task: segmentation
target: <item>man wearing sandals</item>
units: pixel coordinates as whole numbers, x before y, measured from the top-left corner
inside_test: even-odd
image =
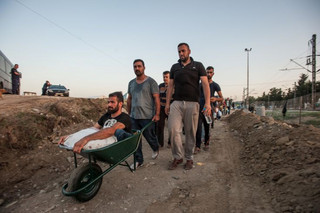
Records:
[[[170,138],[172,145],[172,152],[174,160],[172,162],[169,166],[169,170],[176,169],[178,165],[183,162],[183,150],[184,148],[184,156],[186,159],[185,169],[189,170],[193,168],[193,153],[195,145],[199,111],[199,80],[201,80],[205,98],[205,104],[201,112],[210,115],[211,111],[210,98],[210,92],[207,75],[204,67],[202,63],[194,61],[190,55],[191,51],[188,44],[184,43],[180,43],[178,46],[179,61],[171,67],[170,74],[170,80],[167,93],[166,105],[165,110],[168,115],[168,126]],[[183,148],[181,136],[183,125],[185,132],[185,143]],[[170,105],[173,89],[174,91],[173,103]]]
[[[108,109],[107,113],[102,116],[94,126],[94,128],[98,129],[99,131],[86,136],[74,144],[73,151],[77,153],[80,153],[84,146],[90,141],[95,140],[99,140],[108,138],[114,135],[118,141],[122,140],[132,135],[131,123],[130,116],[122,111],[123,104],[124,102],[122,92],[116,92],[109,94],[108,103]],[[64,144],[64,143],[69,135],[60,138],[59,144]]]

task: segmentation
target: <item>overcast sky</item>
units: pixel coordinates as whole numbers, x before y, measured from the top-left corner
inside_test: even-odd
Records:
[[[159,1],[141,0],[0,0],[0,50],[14,63],[18,63],[23,76],[21,91],[33,91],[40,95],[43,83],[48,80],[53,84],[62,84],[69,88],[71,97],[97,97],[115,91],[127,92],[128,82],[135,77],[132,65],[133,59],[142,58],[145,62],[146,68],[145,73],[153,78],[160,84],[162,80],[162,72],[171,68],[172,64],[178,61],[177,44],[186,41],[191,47],[191,55],[195,60],[203,63],[205,67],[210,65],[215,67],[214,81],[220,84],[224,96],[242,101],[243,89],[247,87],[247,55],[244,48],[252,48],[249,57],[249,70],[250,94],[256,97],[273,87],[286,89],[292,86],[302,73],[308,74],[311,80],[311,74],[304,70],[279,71],[286,68],[290,69],[299,67],[289,60],[293,59],[305,67],[306,56],[311,55],[311,47],[308,43],[313,34],[317,34],[317,46],[319,51],[320,31],[320,0],[234,0],[230,1],[202,0],[165,0]]]

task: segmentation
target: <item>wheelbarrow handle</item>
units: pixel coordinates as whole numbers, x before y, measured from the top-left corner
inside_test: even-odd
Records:
[[[150,122],[140,130],[141,132],[141,133],[149,127],[154,123],[156,122],[152,121]]]

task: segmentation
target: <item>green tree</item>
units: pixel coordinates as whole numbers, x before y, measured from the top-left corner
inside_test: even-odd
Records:
[[[279,101],[283,100],[283,98],[285,94],[282,90],[281,88],[276,88],[274,87],[270,89],[269,94],[269,100],[272,101]]]
[[[283,89],[279,88],[274,88],[276,87],[271,88],[268,94],[265,93],[267,92],[263,92],[262,96],[257,98],[256,97],[256,101],[266,101],[264,102],[271,101],[278,101],[290,99],[294,98],[295,94],[297,97],[309,94],[311,94],[312,90],[312,82],[308,79],[308,75],[302,73],[299,77],[297,84],[295,83],[296,86],[291,89],[290,87],[287,92],[287,93],[281,90]],[[316,92],[320,92],[320,81],[316,81]]]
[[[302,74],[301,73],[300,78],[297,83],[298,84],[296,88],[296,93],[297,97],[305,95],[310,94],[312,89],[311,87],[312,83],[309,81],[307,81],[308,77],[308,75],[306,74]]]
[[[249,105],[255,102],[256,100],[253,96],[249,96]]]
[[[295,92],[293,88],[293,90],[290,88],[289,87],[287,93],[284,98],[284,99],[288,100],[289,99],[293,99],[294,98],[294,94]]]

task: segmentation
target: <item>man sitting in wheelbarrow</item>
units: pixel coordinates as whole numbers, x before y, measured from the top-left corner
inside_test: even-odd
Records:
[[[118,141],[122,140],[132,135],[131,123],[130,116],[122,111],[124,101],[123,97],[122,92],[114,92],[109,94],[108,105],[108,109],[107,113],[103,115],[93,127],[97,131],[84,137],[74,144],[73,149],[74,153],[80,153],[81,151],[89,141],[106,139],[115,136]],[[64,144],[68,140],[69,134],[60,138],[59,144]]]

